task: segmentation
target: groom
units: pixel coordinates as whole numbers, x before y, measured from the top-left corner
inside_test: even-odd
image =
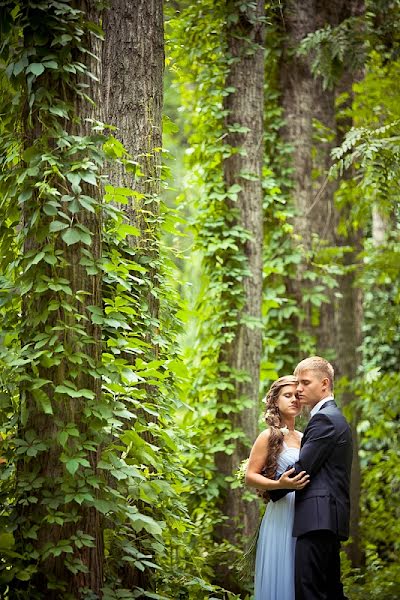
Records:
[[[323,358],[315,356],[305,359],[298,364],[294,372],[298,380],[297,392],[301,404],[311,408],[311,418],[304,432],[299,458],[294,466],[296,471],[293,476],[304,470],[311,476],[309,485],[296,493],[293,536],[297,537],[295,560],[295,580],[296,600],[345,600],[340,577],[340,541],[348,538],[349,532],[350,502],[350,477],[352,458],[352,441],[350,427],[335,403],[333,397],[334,371],[332,365]],[[289,490],[270,491],[271,500],[276,501],[286,494]]]

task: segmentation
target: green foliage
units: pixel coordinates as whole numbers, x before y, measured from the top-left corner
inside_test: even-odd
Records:
[[[87,99],[88,66],[76,56],[88,56],[88,35],[101,36],[101,30],[68,2],[40,1],[34,3],[4,2],[0,14],[1,151],[0,200],[0,439],[0,593],[5,600],[43,597],[38,578],[48,560],[59,560],[75,578],[86,571],[85,555],[98,541],[85,527],[85,515],[95,514],[104,539],[105,567],[103,599],[146,598],[178,600],[234,600],[237,596],[212,584],[215,564],[238,555],[238,548],[214,544],[213,533],[222,518],[216,506],[222,488],[237,488],[238,482],[217,473],[214,458],[219,450],[229,454],[245,434],[232,425],[231,417],[246,407],[247,400],[230,396],[247,374],[230,369],[220,359],[221,347],[231,340],[243,309],[243,279],[248,275],[244,246],[249,234],[239,224],[235,202],[241,186],[224,186],[222,162],[235,151],[226,141],[226,78],[230,65],[223,32],[250,3],[182,2],[179,15],[167,2],[168,117],[164,119],[168,145],[178,140],[177,202],[169,189],[166,201],[107,184],[106,161],[115,161],[138,181],[143,177],[140,164],[95,118],[86,123],[76,111],[75,99]],[[362,365],[354,389],[356,400],[349,410],[358,413],[362,475],[361,526],[365,566],[354,571],[343,556],[346,590],[353,599],[387,600],[400,594],[398,504],[392,500],[398,496],[399,342],[399,120],[398,2],[381,1],[334,29],[327,27],[304,39],[297,52],[313,52],[313,69],[331,87],[348,67],[355,68],[367,57],[365,75],[354,87],[354,99],[338,97],[338,117],[344,124],[350,117],[355,125],[334,154],[336,176],[351,168],[355,177],[341,181],[336,200],[349,218],[338,227],[343,235],[362,226],[364,237],[357,282],[363,293]],[[282,41],[274,6],[268,7],[266,73],[264,196],[264,261],[262,390],[279,374],[290,372],[299,353],[314,353],[315,338],[300,331],[307,312],[314,328],[318,327],[320,309],[340,273],[348,248],[327,248],[317,236],[307,252],[294,232],[290,148],[282,142],[278,68]],[[124,209],[134,197],[150,234],[143,240],[140,229],[127,220]],[[372,205],[385,225],[384,244],[373,239]],[[127,590],[122,583],[124,570],[142,573],[144,583]],[[299,264],[305,264],[301,306],[296,302],[293,288]],[[67,599],[65,582],[52,576],[45,583]],[[83,272],[82,285],[77,286],[71,275],[71,263]],[[332,136],[315,120],[315,138]],[[151,214],[152,202],[160,206],[160,213]],[[49,530],[58,531],[57,539],[46,536]],[[88,588],[81,597],[95,598]],[[179,133],[170,116],[182,126]]]
[[[359,16],[345,19],[336,27],[326,25],[321,29],[308,34],[301,42],[297,50],[298,56],[312,54],[311,70],[315,76],[322,76],[324,88],[333,88],[337,82],[346,70],[354,71],[362,68],[365,62],[365,20]]]
[[[167,63],[174,76],[173,83],[183,104],[178,114],[184,130],[180,135],[188,139],[185,193],[178,199],[186,212],[194,242],[190,257],[191,265],[196,264],[196,272],[185,275],[191,283],[193,292],[188,298],[188,308],[183,314],[188,321],[187,336],[181,336],[190,377],[182,389],[182,399],[190,404],[179,411],[179,421],[189,436],[193,447],[184,456],[195,493],[188,493],[188,506],[198,531],[195,537],[189,530],[186,544],[192,554],[199,557],[198,563],[206,577],[211,577],[210,567],[236,552],[233,548],[216,548],[212,540],[212,533],[220,517],[215,508],[222,487],[235,487],[234,477],[224,480],[216,470],[213,456],[218,452],[231,453],[240,439],[250,448],[251,440],[245,440],[242,430],[232,427],[233,416],[246,406],[246,400],[232,397],[232,392],[246,374],[232,370],[220,360],[221,348],[232,340],[243,306],[242,280],[247,274],[247,264],[243,249],[248,233],[239,227],[234,203],[240,187],[225,188],[223,177],[223,162],[233,150],[226,142],[227,126],[224,99],[232,90],[226,88],[226,78],[229,66],[224,39],[224,31],[228,17],[224,8],[207,1],[186,7],[177,18],[172,14],[167,23]],[[296,278],[296,269],[304,254],[290,224],[294,212],[290,198],[291,179],[289,161],[290,149],[281,142],[279,131],[283,123],[279,100],[277,74],[281,38],[273,24],[268,29],[265,131],[266,162],[263,173],[265,224],[264,265],[263,330],[264,355],[261,366],[263,388],[280,373],[292,370],[300,344],[304,352],[314,347],[314,342],[298,332],[297,324],[304,318],[304,310],[288,291],[290,280]],[[314,284],[309,287],[306,301],[315,307],[315,315],[326,298],[323,291],[334,284],[337,271],[330,265],[331,255],[317,244],[308,257],[310,267],[307,275]],[[202,18],[203,13],[210,16],[206,21]]]
[[[336,174],[351,168],[355,180],[342,182],[338,195],[339,202],[350,207],[351,222],[340,226],[348,228],[362,226],[365,232],[357,285],[363,290],[362,361],[354,388],[357,398],[352,409],[360,415],[358,427],[362,476],[361,517],[362,546],[365,557],[365,566],[355,571],[345,566],[345,576],[349,594],[357,600],[367,594],[374,599],[395,598],[399,593],[400,571],[398,565],[398,502],[392,502],[398,496],[399,474],[397,462],[399,406],[397,389],[399,384],[398,345],[400,328],[399,317],[399,239],[398,216],[399,209],[398,132],[400,116],[398,106],[398,60],[388,60],[392,53],[383,50],[388,40],[382,37],[379,43],[380,53],[374,50],[369,55],[364,78],[354,85],[354,98],[351,109],[345,109],[346,117],[350,114],[356,127],[348,132],[341,147],[334,151],[333,156],[337,161],[334,168]],[[393,43],[397,44],[398,19],[394,19],[390,29],[393,34]],[[380,24],[385,25],[386,16]]]
[[[225,80],[228,68],[224,38],[224,6],[217,7],[213,1],[189,5],[178,17],[172,16],[167,25],[170,66],[179,82],[179,90],[190,127],[188,132],[190,147],[187,151],[190,179],[187,184],[186,199],[196,250],[201,257],[201,279],[195,288],[195,311],[190,310],[195,319],[191,330],[195,332],[194,344],[186,349],[186,358],[190,371],[190,387],[184,387],[182,393],[186,400],[186,393],[192,409],[180,411],[181,426],[186,430],[193,447],[184,459],[191,476],[191,487],[188,491],[188,504],[197,529],[187,537],[186,543],[193,557],[198,555],[197,568],[210,577],[211,573],[205,566],[205,557],[210,562],[213,547],[211,536],[218,514],[215,507],[222,481],[217,475],[214,460],[215,451],[228,448],[232,440],[229,422],[225,417],[218,416],[217,395],[219,391],[233,389],[237,374],[230,373],[218,360],[221,345],[232,335],[229,324],[237,321],[241,304],[241,282],[246,270],[245,260],[240,249],[247,234],[236,223],[235,211],[228,211],[226,202],[228,198],[235,199],[238,189],[226,190],[223,179],[222,161],[230,152],[224,138],[226,112],[223,107],[223,98],[230,91],[225,89]],[[202,19],[202,13],[212,14],[212,19]],[[226,406],[227,412],[234,408]]]
[[[105,539],[105,598],[162,597],[145,589],[122,589],[121,570],[129,566],[138,571],[154,571],[166,557],[166,540],[178,538],[182,522],[188,515],[178,495],[186,481],[178,458],[185,444],[175,428],[172,415],[176,403],[173,382],[183,375],[173,344],[177,325],[170,312],[177,295],[166,279],[169,259],[155,234],[148,247],[133,247],[126,237],[140,235],[115,204],[125,204],[127,196],[137,197],[137,191],[106,186],[104,203],[99,192],[105,182],[104,161],[115,160],[142,177],[137,164],[99,122],[86,123],[75,110],[74,97],[86,98],[85,77],[93,75],[74,57],[87,54],[87,34],[101,36],[101,30],[67,2],[39,2],[30,8],[25,4],[1,13],[7,36],[3,41],[2,77],[8,81],[1,95],[2,112],[8,115],[2,123],[2,173],[0,181],[1,243],[1,416],[2,454],[7,462],[1,472],[1,589],[3,598],[40,598],[46,585],[67,599],[67,583],[46,568],[47,561],[59,558],[72,579],[87,570],[85,551]],[[161,227],[166,211],[157,218],[146,209],[150,231]],[[95,515],[97,540],[85,531],[87,515]],[[69,279],[73,262],[84,276],[78,285]],[[93,590],[82,590],[82,597],[94,599]],[[151,297],[159,302],[158,314],[151,307]],[[75,122],[76,132],[71,133],[70,122]],[[146,586],[154,587],[148,575]]]

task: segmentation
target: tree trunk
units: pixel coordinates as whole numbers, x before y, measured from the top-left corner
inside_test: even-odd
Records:
[[[326,176],[331,164],[330,153],[332,148],[340,143],[340,133],[336,124],[335,97],[340,92],[351,93],[353,78],[346,75],[338,88],[323,90],[322,77],[314,77],[311,72],[311,55],[296,57],[292,52],[306,35],[328,25],[337,26],[342,20],[360,13],[360,1],[356,0],[350,3],[338,0],[328,3],[318,0],[299,2],[288,0],[284,9],[284,26],[287,36],[281,68],[281,84],[286,125],[282,133],[293,148],[293,171],[294,189],[293,196],[297,213],[294,222],[295,231],[300,237],[306,253],[314,249],[313,235],[319,246],[358,245],[356,234],[352,239],[337,235],[339,215],[334,203],[336,183],[327,181]],[[302,301],[303,290],[310,291],[312,284],[304,278],[309,265],[306,259],[300,266],[296,285],[298,301],[305,313],[305,321],[299,324],[300,329],[316,337],[316,353],[330,357],[336,369],[337,379],[344,376],[349,381],[354,380],[359,362],[357,350],[360,338],[360,303],[354,284],[354,272],[350,270],[338,280],[342,298],[337,300],[332,292],[327,291],[329,302],[321,306],[318,320],[314,320],[311,305]],[[356,417],[352,424],[354,445],[354,456],[351,494],[352,498],[351,533],[353,540],[352,560],[359,565],[359,510],[360,476],[356,427],[357,421]],[[316,118],[323,126],[325,134],[319,140],[318,131],[312,123]],[[352,394],[346,390],[341,397],[342,406],[348,404],[352,398]],[[350,265],[356,254],[345,255],[345,266]]]
[[[327,173],[331,163],[330,152],[336,144],[335,94],[333,89],[323,89],[322,77],[313,77],[311,70],[311,56],[296,56],[295,51],[301,41],[310,33],[329,24],[333,26],[338,24],[342,18],[343,0],[339,0],[329,3],[312,0],[301,2],[287,0],[283,14],[286,39],[281,67],[281,84],[285,121],[285,126],[282,132],[286,140],[293,148],[292,158],[294,187],[293,191],[296,213],[294,220],[295,233],[299,235],[306,256],[318,248],[320,244],[333,246],[336,242],[335,234],[338,218],[334,203],[335,182],[327,181]],[[303,331],[316,337],[316,345],[320,354],[324,354],[335,347],[335,333],[332,327],[334,304],[334,297],[328,290],[329,302],[321,305],[318,317],[310,302],[303,302],[304,292],[310,292],[313,285],[307,278],[307,271],[310,266],[306,258],[299,267],[296,288],[298,302],[305,314],[304,321],[299,325]]]
[[[105,112],[105,121],[117,128],[113,134],[123,145],[131,159],[136,165],[136,169],[127,169],[125,165],[114,161],[109,167],[110,181],[114,187],[124,187],[134,190],[124,213],[129,224],[137,228],[141,234],[128,236],[129,246],[135,250],[136,257],[148,270],[148,279],[150,283],[148,290],[138,289],[138,294],[144,297],[143,305],[147,305],[149,327],[145,334],[146,340],[151,346],[149,359],[158,357],[159,350],[155,338],[158,332],[159,304],[156,289],[159,285],[158,253],[159,235],[159,202],[161,175],[162,122],[164,59],[163,0],[112,0],[104,14],[103,24],[105,33],[105,40],[102,60],[103,64],[103,104]],[[132,588],[136,586],[149,588],[149,573],[140,571],[127,563],[120,575],[124,586]],[[157,392],[154,386],[145,385],[146,395],[153,398]],[[146,432],[142,435],[151,443],[150,435]],[[147,413],[142,413],[147,420],[154,419]],[[127,360],[132,361],[132,355],[126,355]]]
[[[88,275],[86,268],[79,263],[85,249],[89,249],[95,261],[101,257],[101,210],[89,211],[81,207],[73,212],[73,226],[83,227],[92,234],[90,247],[80,242],[69,245],[58,235],[54,236],[58,261],[37,271],[35,286],[23,296],[21,342],[33,346],[39,337],[52,329],[58,343],[48,343],[49,354],[57,344],[63,349],[49,366],[45,360],[34,360],[35,367],[26,369],[31,379],[40,378],[51,382],[41,388],[51,402],[52,414],[43,409],[33,389],[23,381],[19,438],[31,439],[32,432],[50,448],[38,454],[33,466],[31,459],[18,462],[17,485],[23,493],[34,472],[37,481],[43,480],[43,486],[34,492],[38,502],[31,504],[21,501],[17,504],[19,521],[23,527],[19,529],[20,542],[34,547],[39,552],[38,570],[32,579],[35,590],[44,594],[48,600],[59,600],[69,593],[78,600],[87,589],[101,599],[104,555],[101,514],[84,500],[79,505],[64,498],[74,487],[72,479],[84,481],[89,471],[95,477],[99,455],[97,450],[84,450],[82,455],[87,462],[85,470],[80,466],[73,477],[66,475],[65,463],[61,459],[61,454],[81,450],[80,444],[71,442],[63,449],[58,441],[60,433],[69,423],[79,431],[79,440],[91,440],[90,426],[84,416],[88,406],[88,397],[72,397],[54,388],[70,380],[78,391],[84,388],[92,394],[93,401],[99,404],[101,399],[101,376],[96,371],[101,361],[101,328],[91,322],[89,306],[102,307],[100,274]],[[75,119],[63,120],[63,126],[68,136],[91,136],[90,119],[99,120],[100,92],[99,83],[87,76],[76,76],[75,85],[86,83],[85,92],[95,104],[76,94],[60,78],[56,79],[45,73],[38,85],[39,93],[45,90],[50,98],[74,105]],[[44,249],[41,229],[32,225],[38,209],[40,226],[48,225],[53,220],[43,209],[43,197],[34,191],[31,202],[24,203],[22,218],[27,234],[24,245],[24,254]],[[31,148],[43,134],[48,136],[49,153],[55,144],[51,136],[57,134],[47,129],[43,117],[34,104],[32,112],[23,115],[26,148]],[[101,54],[101,41],[86,30],[84,41],[85,48],[94,56],[75,50],[74,59],[85,64],[95,77],[100,78],[100,64],[95,57]],[[61,196],[68,193],[79,197],[83,194],[99,199],[98,188],[80,180],[81,191],[71,191],[71,181],[53,174],[50,180]],[[59,32],[46,30],[46,21],[40,8],[25,6],[28,21],[41,24],[34,33],[48,39],[48,48]],[[80,5],[85,20],[99,22],[95,1],[88,0]],[[41,555],[47,546],[55,546],[62,540],[69,540],[71,553]],[[76,535],[80,536],[81,532],[93,537],[93,547],[73,541]],[[40,282],[39,272],[49,282],[47,290],[37,294],[35,288]],[[60,278],[70,287],[70,292],[52,287]],[[66,557],[83,565],[74,572],[68,568]],[[60,210],[71,216],[69,201],[61,199]],[[59,516],[64,514],[63,522],[47,520],[57,509]],[[28,521],[37,535],[25,535],[23,529]],[[31,31],[26,26],[24,40],[27,45],[31,43]],[[78,150],[73,156],[77,163],[86,159]],[[58,309],[50,312],[49,305],[59,302]],[[73,360],[79,353],[81,362]]]
[[[344,254],[344,265],[348,271],[339,280],[339,287],[341,294],[336,303],[334,328],[337,336],[335,371],[337,379],[344,378],[345,386],[340,396],[341,406],[351,405],[354,401],[354,394],[349,388],[349,383],[354,382],[362,358],[358,350],[361,344],[362,294],[356,283],[356,273],[357,257],[362,248],[362,232],[354,230],[351,225],[350,207],[343,207],[340,216],[341,220],[349,224],[347,235],[343,234],[337,236],[337,241],[339,245],[352,247],[352,251]],[[361,567],[363,559],[361,545],[360,517],[361,473],[359,453],[359,443],[357,429],[359,418],[358,411],[352,409],[352,416],[351,425],[353,441],[353,456],[350,497],[351,508],[350,519],[350,542],[345,549],[354,567]],[[362,78],[362,72],[351,72],[347,69],[338,85],[336,91],[337,95],[348,94],[347,104],[350,108],[353,99],[353,84]],[[347,7],[345,17],[352,17],[361,16],[364,11],[364,0],[352,0]],[[350,119],[342,120],[337,129],[337,146],[341,145],[345,134],[353,125]],[[345,176],[349,179],[353,178],[353,174],[350,170]]]
[[[386,214],[385,216],[376,204],[372,205],[372,238],[375,246],[381,246],[385,241],[387,233],[390,227],[390,220]]]
[[[130,197],[125,213],[130,224],[140,229],[140,236],[129,236],[130,245],[147,255],[149,263],[158,256],[159,217],[159,200],[161,175],[162,121],[164,58],[163,11],[162,0],[112,0],[104,15],[105,40],[102,60],[103,66],[103,103],[106,122],[118,128],[115,134],[138,167],[128,170],[126,166],[115,161],[110,166],[110,180],[114,187],[125,187],[135,190],[135,195]],[[150,315],[155,321],[158,317],[159,305],[156,295],[149,291],[148,298]],[[157,270],[150,266],[152,282],[156,286]],[[159,352],[154,345],[154,354]]]
[[[335,376],[337,380],[344,377],[344,386],[340,396],[340,403],[344,407],[354,402],[354,393],[349,387],[357,375],[358,367],[360,363],[360,356],[358,349],[361,343],[361,325],[362,305],[361,292],[356,287],[354,266],[361,244],[361,236],[356,233],[343,240],[354,249],[351,253],[345,253],[345,265],[348,269],[347,273],[339,278],[341,295],[336,304],[334,328],[336,332],[336,345],[337,357],[335,361]],[[350,533],[351,541],[346,550],[349,557],[354,567],[360,567],[362,562],[360,523],[360,510],[361,476],[357,427],[359,419],[358,411],[352,410],[351,426],[353,441],[353,457],[350,496],[351,509],[350,518]]]
[[[258,0],[254,5],[241,12],[231,2],[227,2],[228,16],[236,11],[238,21],[227,27],[228,54],[233,58],[225,87],[235,89],[226,98],[225,107],[228,111],[227,122],[228,134],[226,141],[232,148],[240,148],[241,152],[233,153],[224,162],[224,177],[227,189],[236,184],[241,188],[236,203],[230,202],[230,208],[238,213],[238,224],[251,234],[243,249],[250,274],[243,279],[243,293],[244,305],[232,341],[221,348],[219,362],[226,366],[227,370],[233,369],[246,374],[248,380],[236,383],[232,400],[245,399],[248,403],[248,407],[232,413],[232,427],[243,431],[251,444],[255,439],[260,408],[259,393],[259,371],[262,345],[260,324],[261,320],[263,220],[262,205],[263,124],[264,84],[264,27],[262,19],[264,15],[264,1]],[[221,500],[220,506],[226,519],[216,530],[216,539],[221,543],[224,539],[236,545],[243,535],[248,536],[254,533],[258,520],[258,507],[256,502],[244,502],[241,490],[227,490]],[[237,442],[232,454],[220,453],[216,455],[216,464],[219,472],[226,476],[230,476],[240,462],[248,456],[248,446]],[[227,565],[218,565],[217,577],[219,585],[232,590],[238,590]],[[230,127],[237,124],[248,129],[243,133],[230,132]],[[254,328],[245,323],[247,317],[257,322]],[[221,393],[219,403],[227,405],[226,395]]]
[[[163,14],[162,0],[111,0],[110,7],[104,13],[105,40],[103,54],[103,102],[106,122],[117,127],[115,134],[140,168],[141,174],[128,172],[124,165],[112,164],[110,179],[113,185],[133,188],[141,197],[132,197],[126,212],[130,223],[136,225],[141,231],[141,238],[134,243],[147,249],[158,235],[158,226],[156,222],[152,230],[148,216],[149,210],[155,218],[158,214],[158,197],[160,192],[161,170],[163,83],[164,63]]]

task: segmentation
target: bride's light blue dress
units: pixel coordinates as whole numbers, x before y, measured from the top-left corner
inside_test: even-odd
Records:
[[[255,573],[255,600],[295,600],[294,581],[294,556],[296,539],[292,537],[294,514],[295,491],[289,493],[284,497],[276,502],[269,501],[260,528],[257,545]],[[299,449],[288,447],[284,442],[282,451],[278,458],[278,472],[283,472],[288,466],[293,464],[299,458]]]

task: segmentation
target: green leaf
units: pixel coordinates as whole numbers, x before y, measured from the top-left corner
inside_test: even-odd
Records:
[[[14,545],[14,538],[12,534],[3,532],[4,533],[0,533],[0,550],[11,549]]]
[[[94,503],[93,504],[97,510],[103,514],[106,514],[113,511],[115,506],[113,503],[105,500],[99,499],[95,499]]]
[[[86,230],[86,227],[84,231],[80,225],[79,227],[82,244],[83,243],[89,246],[90,246],[92,242],[92,239],[90,231]]]
[[[47,61],[42,63],[43,64],[45,68],[53,69],[57,69],[58,68],[58,64],[56,61],[52,60],[51,61]]]
[[[80,396],[89,399],[94,399],[95,395],[93,391],[85,388],[82,388],[77,391],[80,393]]]
[[[138,532],[144,529],[153,535],[162,535],[162,529],[159,523],[155,521],[152,517],[139,513],[129,513],[129,517],[132,522],[132,526],[134,530]]]
[[[75,389],[63,385],[60,385],[56,386],[55,391],[56,393],[65,394],[75,398],[80,396],[79,392]]]
[[[74,475],[79,467],[79,463],[80,464],[77,459],[73,458],[71,458],[64,464],[66,464],[66,468],[71,475]]]
[[[51,402],[49,396],[41,389],[34,389],[33,388],[32,393],[36,401],[42,409],[45,414],[53,414],[53,411]]]
[[[29,568],[17,572],[16,574],[16,578],[22,581],[29,581],[31,578],[32,574],[31,569],[30,571]]]
[[[49,202],[44,204],[43,209],[46,215],[50,216],[54,216],[57,215],[58,211],[57,206],[54,205],[54,203]]]
[[[97,182],[95,174],[92,172],[81,172],[80,175],[81,175],[81,179],[87,183],[88,183],[94,186],[97,186]]]
[[[241,186],[237,184],[232,184],[227,191],[228,194],[235,194],[239,193],[242,189],[242,187]]]
[[[72,245],[82,241],[82,238],[83,234],[78,229],[74,228],[69,228],[68,230],[63,232],[62,234],[62,238],[64,242],[68,245]]]
[[[81,176],[78,174],[73,172],[69,172],[66,176],[73,186],[78,187],[81,180]]]
[[[28,200],[32,197],[33,190],[31,189],[27,189],[20,193],[18,197],[18,201],[19,203],[23,203]]]
[[[93,205],[95,204],[95,200],[89,196],[85,195],[80,195],[77,200],[81,206],[87,210],[88,210],[94,214],[95,210]]]
[[[136,227],[128,224],[124,224],[124,225],[119,226],[117,230],[118,234],[122,236],[122,237],[126,237],[128,235],[132,235],[137,237],[141,236],[141,234],[140,230]]]
[[[55,388],[55,392],[62,394],[66,394],[74,398],[81,398],[83,397],[88,399],[92,399],[96,396],[93,391],[85,388],[80,389],[76,389],[63,385],[59,385]]]
[[[45,262],[51,265],[53,265],[57,264],[57,257],[53,255],[49,254],[46,254],[45,259],[44,257]]]
[[[103,146],[103,149],[106,154],[107,155],[112,158],[119,158],[126,154],[126,151],[122,143],[113,136],[109,136]]]
[[[133,196],[137,193],[136,191],[131,188],[121,187],[116,187],[118,188],[113,188],[113,192],[118,195]],[[110,186],[106,186],[109,188],[110,188]]]
[[[41,251],[30,261],[26,267],[26,271],[27,270],[33,265],[37,264],[44,258],[45,254],[43,251]]]
[[[56,220],[50,223],[49,230],[51,232],[55,232],[63,230],[69,227],[67,223]]]
[[[30,72],[37,76],[40,76],[45,70],[43,64],[39,63],[31,63],[25,72],[28,73]]]
[[[54,115],[59,116],[66,119],[70,119],[69,118],[68,112],[64,109],[60,107],[54,106],[53,106],[49,108],[49,112]]]
[[[64,448],[69,436],[69,435],[67,431],[62,431],[58,433],[57,437],[61,445],[62,445]]]
[[[26,56],[22,56],[24,57],[16,63],[14,64],[13,71],[14,76],[15,76],[19,75],[28,64],[28,60]]]

